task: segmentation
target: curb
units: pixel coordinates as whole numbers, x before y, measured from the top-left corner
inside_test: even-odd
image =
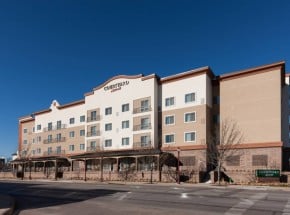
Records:
[[[12,215],[15,207],[15,202],[14,198],[10,197],[12,196],[4,195],[0,195],[0,215]]]

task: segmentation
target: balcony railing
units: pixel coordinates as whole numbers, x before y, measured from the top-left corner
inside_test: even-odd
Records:
[[[96,145],[98,146],[93,146],[87,147],[87,152],[94,152],[102,150],[101,149],[100,145]]]
[[[146,130],[151,129],[151,123],[147,123],[149,124],[134,125],[133,130],[133,131]]]
[[[133,114],[141,113],[146,112],[148,112],[152,110],[151,106],[146,106],[142,107],[143,106],[135,108],[133,110]]]
[[[52,151],[44,151],[43,156],[56,156],[65,155],[65,150],[56,150]]]
[[[59,138],[47,139],[46,139],[42,142],[45,144],[53,143],[60,142],[65,142],[66,140],[66,138],[64,137]]]
[[[152,144],[151,146],[151,141],[146,141],[148,142],[134,142],[133,145],[133,149],[144,149],[153,148]]]
[[[67,127],[66,124],[62,124],[60,125],[53,126],[51,127],[47,127],[43,128],[43,130],[44,132],[58,130],[65,129]]]
[[[100,131],[95,131],[93,132],[87,132],[87,137],[100,136]]]
[[[100,121],[100,117],[101,119],[100,115],[98,115],[94,117],[87,117],[87,122],[89,122]]]

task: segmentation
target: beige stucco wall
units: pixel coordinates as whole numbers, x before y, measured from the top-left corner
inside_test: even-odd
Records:
[[[230,77],[220,81],[220,114],[221,120],[228,118],[236,121],[244,135],[244,143],[251,143],[276,142],[281,141],[281,74],[279,69],[256,73],[252,73],[245,75],[234,77]]]

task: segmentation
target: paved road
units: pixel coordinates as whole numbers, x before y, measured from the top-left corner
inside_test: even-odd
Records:
[[[205,186],[187,185],[120,185],[89,183],[36,182],[2,182],[0,184],[0,192],[12,195],[16,200],[16,210],[14,214],[26,215],[63,214],[105,214],[135,215],[152,214],[185,215],[189,214],[198,215],[222,214],[227,215],[240,215],[244,214],[251,215],[290,215],[290,191],[278,190],[274,190],[266,188],[249,188],[243,189]]]

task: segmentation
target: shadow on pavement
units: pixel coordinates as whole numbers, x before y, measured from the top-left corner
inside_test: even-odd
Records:
[[[24,182],[0,182],[0,187],[1,193],[11,195],[15,200],[15,211],[18,212],[13,214],[17,214],[23,210],[30,209],[34,209],[54,206],[67,204],[85,201],[90,199],[113,195],[113,194],[127,192],[123,190],[119,190],[96,188],[91,188],[93,187],[83,189],[81,185],[67,184],[65,188],[61,187],[62,183],[49,184],[33,182],[26,183]]]

